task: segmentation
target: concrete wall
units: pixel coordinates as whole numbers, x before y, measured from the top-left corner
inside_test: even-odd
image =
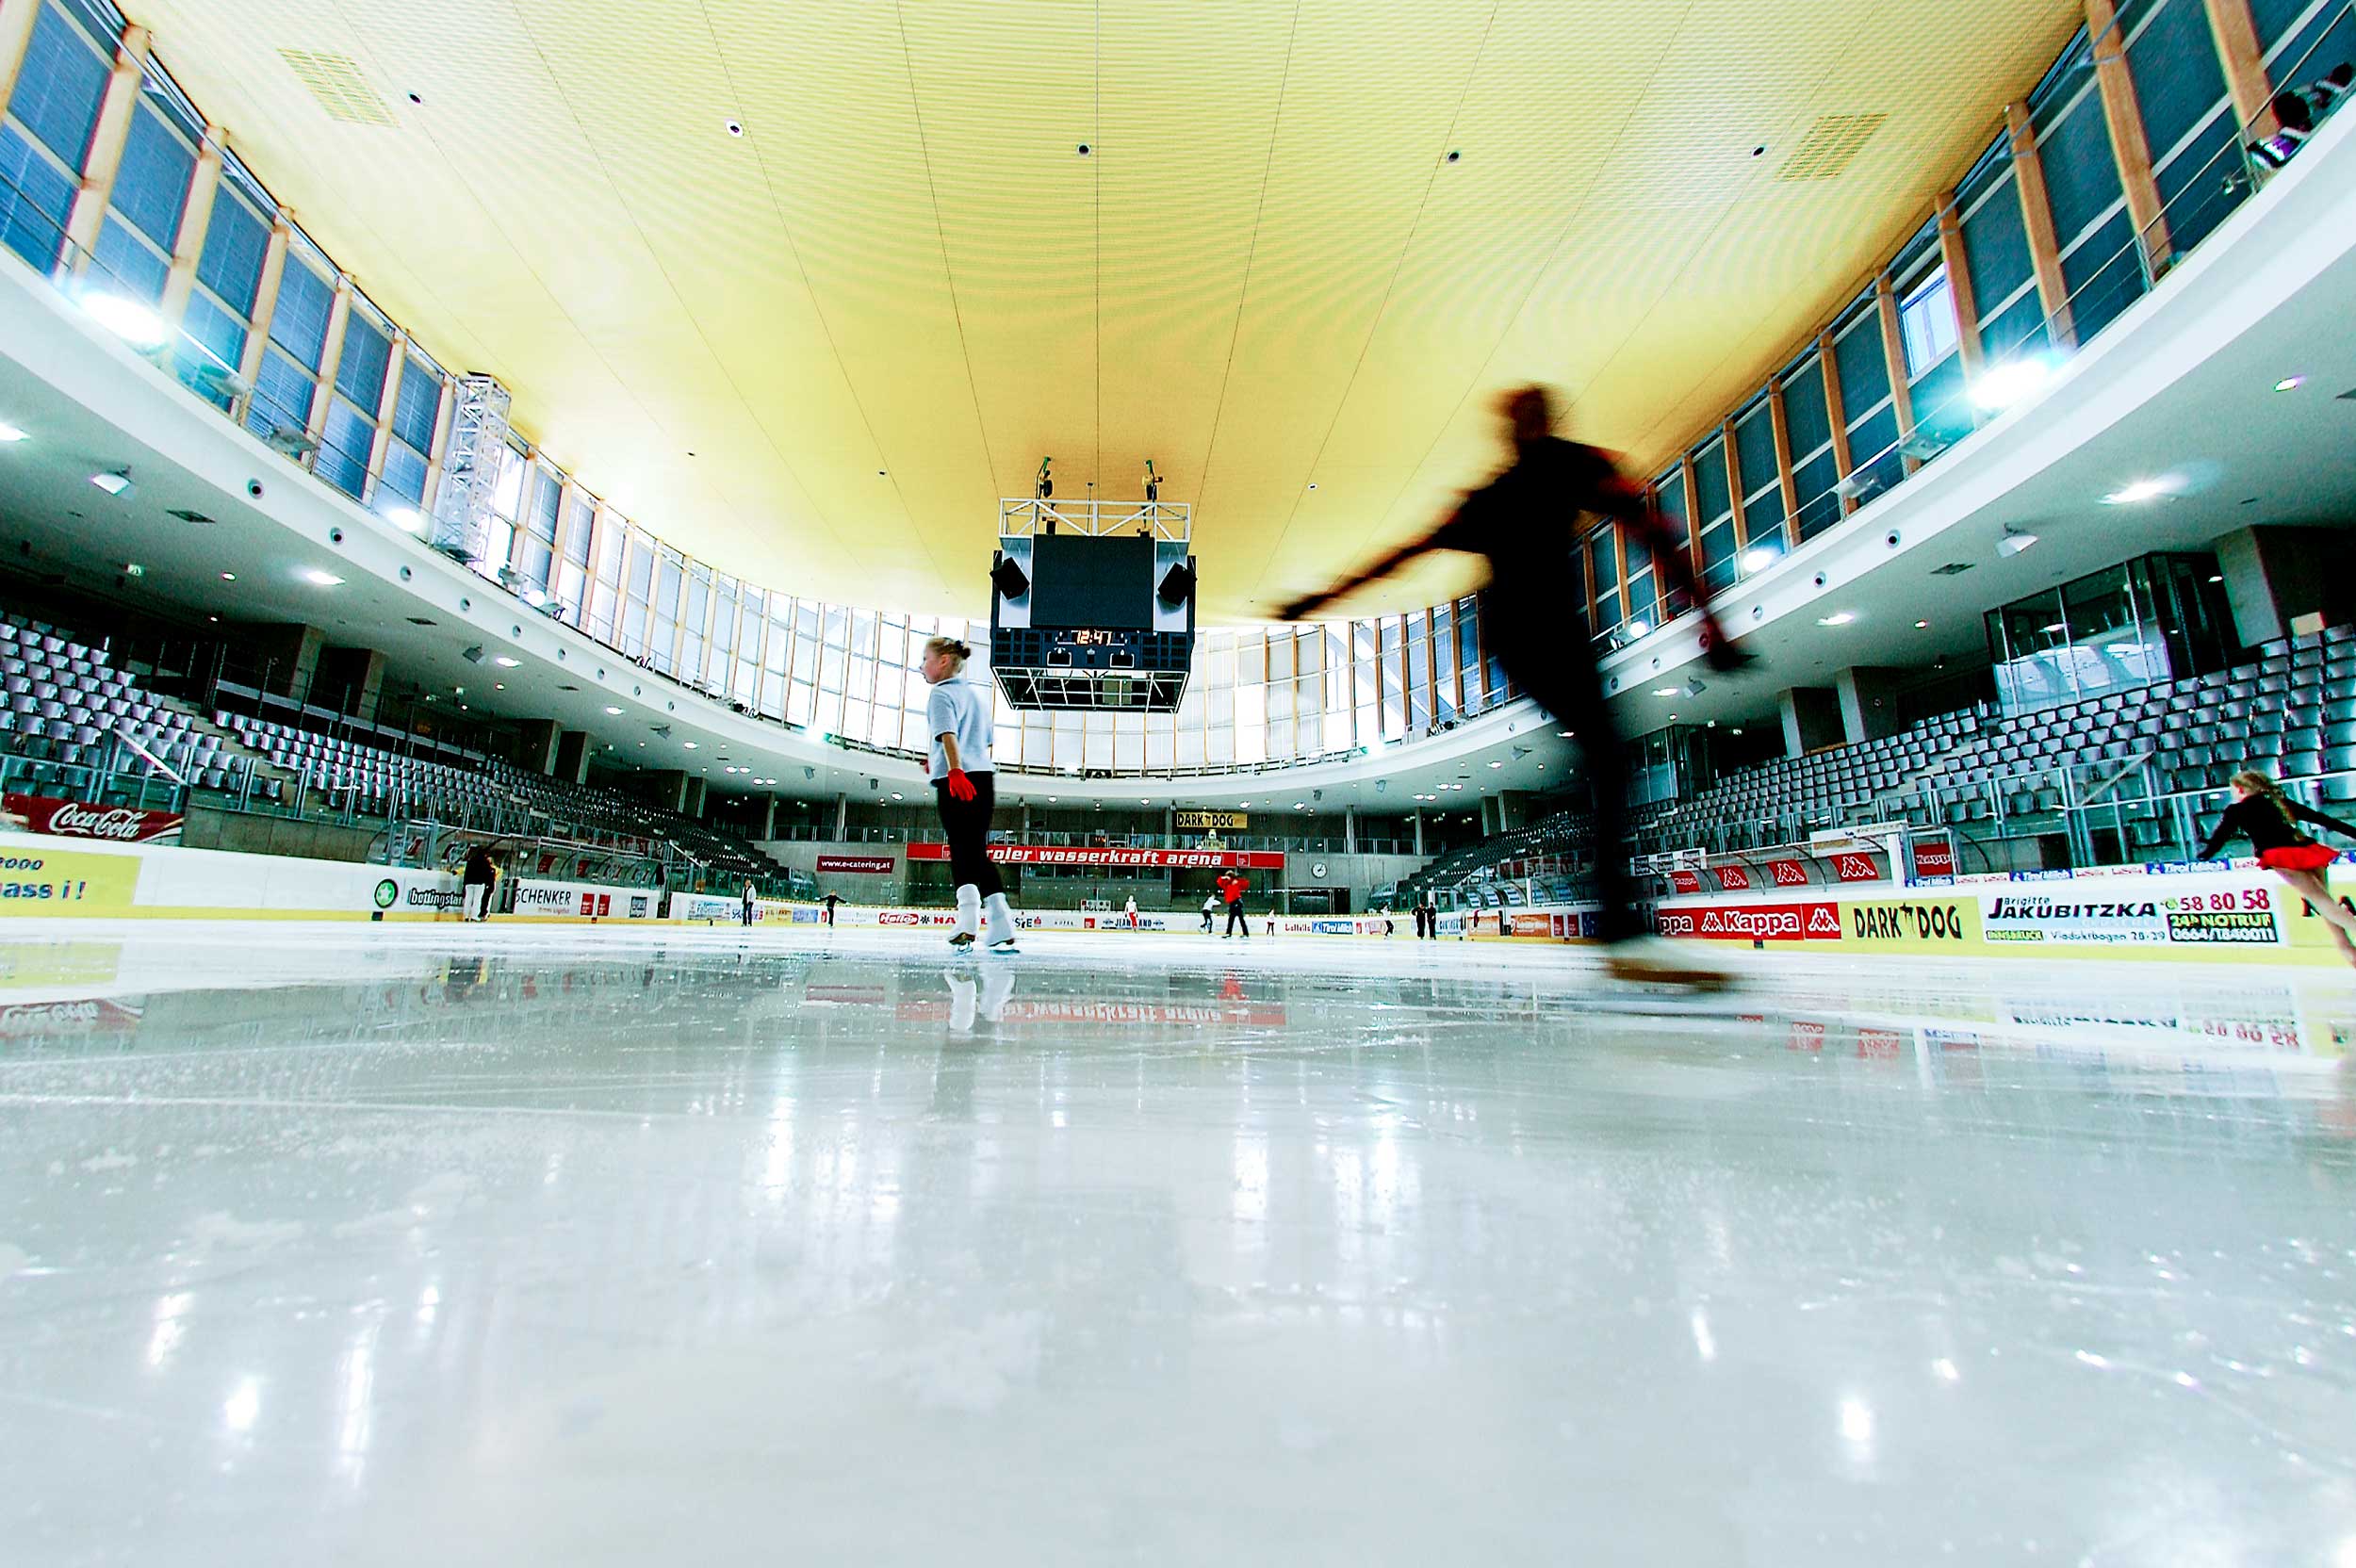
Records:
[[[180,842],[183,847],[349,862],[365,861],[376,836],[376,829],[227,810],[194,804],[187,810]]]

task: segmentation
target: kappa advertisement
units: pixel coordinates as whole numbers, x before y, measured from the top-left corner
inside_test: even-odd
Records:
[[[1657,916],[1658,932],[1666,938],[1790,942],[1839,941],[1843,932],[1839,906],[1826,901],[1799,904],[1751,904],[1661,909]]]

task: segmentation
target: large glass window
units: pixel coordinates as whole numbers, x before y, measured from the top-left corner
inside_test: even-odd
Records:
[[[192,176],[201,127],[162,77],[151,72],[128,129],[106,221],[94,249],[107,288],[152,306],[162,299]]]
[[[392,336],[389,325],[369,307],[355,300],[348,314],[321,448],[314,464],[319,476],[357,499],[365,490],[368,462],[372,449],[391,359]]]
[[[255,434],[289,449],[304,435],[316,394],[317,377],[334,302],[335,286],[323,270],[325,260],[305,246],[289,248],[270,325],[269,341],[248,407],[246,424]]]
[[[55,7],[41,7],[9,102],[5,130],[0,130],[0,177],[8,183],[0,197],[7,244],[26,261],[44,272],[58,264],[66,226],[109,74],[109,61],[89,36],[74,26]]]
[[[1694,454],[1693,462],[1702,520],[1700,534],[1701,579],[1705,591],[1713,594],[1730,585],[1737,576],[1733,499],[1729,491],[1728,466],[1724,438],[1714,439]]]

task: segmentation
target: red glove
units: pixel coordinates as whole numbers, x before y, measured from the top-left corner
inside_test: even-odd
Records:
[[[976,796],[976,790],[966,773],[960,768],[952,768],[946,777],[946,788],[949,794],[958,802],[972,802]]]

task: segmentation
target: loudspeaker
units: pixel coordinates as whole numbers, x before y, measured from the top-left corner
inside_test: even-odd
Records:
[[[1157,596],[1163,603],[1175,605],[1184,604],[1192,595],[1195,585],[1195,574],[1189,565],[1183,563],[1170,568],[1161,579],[1157,591]]]
[[[991,574],[991,581],[998,594],[1006,598],[1019,598],[1028,591],[1030,580],[1026,573],[1012,560],[1002,557]]]

